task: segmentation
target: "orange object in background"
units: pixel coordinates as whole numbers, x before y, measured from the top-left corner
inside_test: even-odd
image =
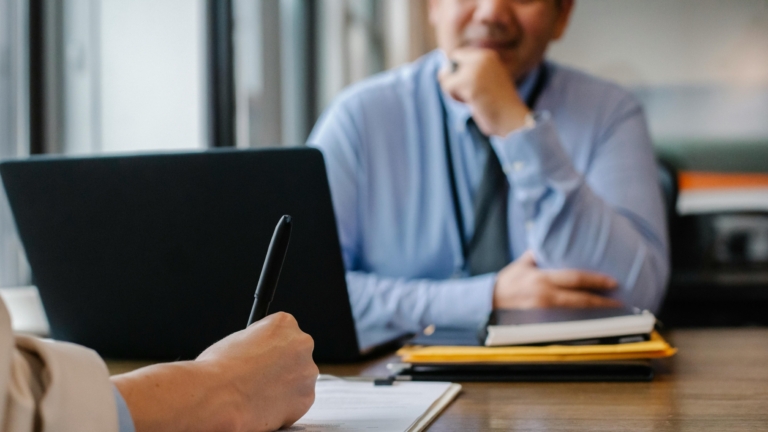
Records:
[[[680,191],[686,191],[706,189],[739,189],[768,188],[768,174],[756,173],[727,173],[711,172],[689,171],[680,171],[678,178]]]

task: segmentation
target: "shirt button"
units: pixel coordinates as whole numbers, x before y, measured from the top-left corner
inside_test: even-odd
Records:
[[[533,229],[534,227],[534,222],[531,220],[530,220],[526,222],[525,225],[526,230],[529,231]]]
[[[520,161],[518,161],[513,164],[513,168],[515,172],[518,172],[522,170],[525,166],[524,162]]]

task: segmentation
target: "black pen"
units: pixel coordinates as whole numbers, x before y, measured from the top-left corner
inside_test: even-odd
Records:
[[[259,280],[255,292],[255,298],[251,312],[248,320],[247,327],[266,316],[274,295],[286,254],[291,232],[291,224],[292,218],[288,215],[284,215],[279,221],[272,236]]]

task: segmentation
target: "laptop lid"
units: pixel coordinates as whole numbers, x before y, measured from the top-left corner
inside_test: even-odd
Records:
[[[293,215],[293,233],[271,310],[293,313],[302,329],[314,337],[316,362],[350,361],[360,356],[347,290],[332,204],[322,154],[314,148],[250,150],[214,150],[196,153],[85,157],[40,157],[0,163],[0,171],[16,222],[50,323],[53,338],[89,346],[107,358],[192,359],[213,342],[245,327],[262,265],[275,224],[283,214]]]

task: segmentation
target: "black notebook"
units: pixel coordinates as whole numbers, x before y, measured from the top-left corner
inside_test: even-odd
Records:
[[[402,379],[413,381],[495,382],[618,382],[651,381],[654,377],[654,370],[649,360],[634,360],[630,361],[621,361],[583,362],[483,364],[393,364],[389,367],[397,371],[396,375]]]

